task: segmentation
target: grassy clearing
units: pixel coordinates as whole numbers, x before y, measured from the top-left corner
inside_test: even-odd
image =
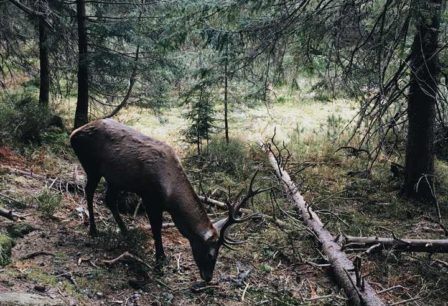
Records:
[[[323,132],[327,125],[331,125],[333,120],[346,122],[354,116],[357,106],[355,102],[345,98],[318,99],[323,95],[327,97],[328,93],[316,94],[310,90],[315,80],[299,79],[300,91],[293,91],[286,87],[275,88],[271,93],[270,102],[266,104],[260,103],[255,103],[250,106],[234,103],[229,106],[229,122],[231,138],[247,141],[257,141],[261,138],[271,137],[276,127],[278,138],[286,141],[289,140],[290,134],[293,129],[298,129],[305,135],[316,135]],[[183,151],[189,147],[183,140],[181,133],[188,125],[185,115],[189,110],[185,107],[180,107],[171,102],[171,106],[158,112],[133,106],[129,106],[121,111],[115,118],[121,122],[133,127],[146,134],[167,142]],[[54,101],[53,106],[57,114],[62,116],[67,127],[72,126],[72,117],[75,111],[76,99],[72,97],[62,101]],[[216,135],[219,139],[223,134],[223,105],[216,104]],[[101,109],[91,109],[93,116],[102,117]]]
[[[332,126],[338,128],[352,118],[356,111],[354,101],[342,99],[320,102],[308,97],[301,97],[298,93],[291,95],[280,89],[278,95],[282,94],[288,97],[281,103],[270,103],[269,105],[257,104],[251,107],[237,104],[231,106],[229,118],[230,136],[237,141],[249,142],[256,142],[267,137],[271,137],[276,129],[278,139],[289,141],[293,129],[300,130],[302,136],[314,136],[327,131],[327,126]],[[176,147],[183,154],[187,152],[190,146],[183,139],[181,131],[187,128],[188,122],[184,116],[188,109],[181,107],[172,107],[156,114],[150,110],[131,106],[119,113],[116,119],[146,134],[169,143]],[[220,138],[223,134],[223,118],[219,116],[222,106],[216,105],[218,117],[216,122],[217,128],[215,138]],[[62,113],[67,113],[64,108],[60,107]]]

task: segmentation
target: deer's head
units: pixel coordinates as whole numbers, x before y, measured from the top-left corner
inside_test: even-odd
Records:
[[[238,241],[233,239],[228,236],[228,229],[233,225],[247,221],[259,215],[257,214],[252,214],[242,217],[238,217],[240,214],[239,209],[246,204],[249,199],[260,193],[266,191],[261,189],[253,190],[253,183],[257,173],[255,173],[251,180],[248,192],[242,199],[233,204],[226,202],[228,209],[228,217],[222,219],[216,222],[197,239],[191,239],[190,241],[195,261],[200,271],[201,278],[208,282],[212,280],[213,273],[220,247],[223,246],[230,248],[234,245],[243,243],[243,241]],[[241,190],[237,198],[240,198],[242,192]]]

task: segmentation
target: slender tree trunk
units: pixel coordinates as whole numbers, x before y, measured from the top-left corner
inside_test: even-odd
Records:
[[[78,72],[77,76],[78,82],[78,87],[77,104],[76,108],[75,117],[74,127],[76,128],[82,126],[88,122],[88,111],[89,83],[88,79],[89,75],[88,71],[87,50],[87,40],[86,19],[85,0],[77,0],[77,12],[78,34],[78,48],[79,52],[78,65]]]
[[[406,196],[418,199],[432,199],[434,164],[434,139],[435,109],[437,101],[437,90],[440,68],[438,60],[438,37],[440,25],[440,17],[442,0],[432,0],[430,1],[419,1],[419,18],[411,52],[411,68],[410,85],[408,101],[408,131],[405,166],[405,180],[403,188],[403,192]]]
[[[199,157],[201,154],[201,139],[199,134],[199,130],[198,129],[197,138],[196,144],[197,146],[197,153]]]
[[[224,70],[224,115],[225,135],[226,143],[229,144],[229,137],[228,116],[228,46],[226,46],[226,54]]]
[[[49,103],[50,78],[49,75],[49,53],[48,34],[48,30],[47,26],[43,17],[39,17],[39,26],[38,24],[39,32],[39,47],[40,69],[40,78],[39,101],[39,105],[42,107],[48,107]],[[46,0],[39,1],[40,8],[40,12],[46,14],[48,4]]]

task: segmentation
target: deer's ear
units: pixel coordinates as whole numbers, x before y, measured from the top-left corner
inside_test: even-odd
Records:
[[[227,218],[223,218],[223,219],[216,221],[213,225],[217,232],[220,233],[222,228],[226,222],[227,220]]]

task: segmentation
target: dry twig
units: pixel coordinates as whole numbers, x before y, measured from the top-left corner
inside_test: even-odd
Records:
[[[25,255],[20,258],[22,260],[31,259],[40,256],[50,256],[54,257],[55,255],[55,254],[50,252],[44,251],[38,251],[36,252],[35,252]]]
[[[132,260],[140,264],[149,269],[151,269],[151,265],[150,267],[148,264],[138,257],[126,251],[126,252],[115,258],[110,260],[102,260],[102,264],[103,263],[110,266],[111,265],[115,264],[120,261],[123,261],[131,259]]]

